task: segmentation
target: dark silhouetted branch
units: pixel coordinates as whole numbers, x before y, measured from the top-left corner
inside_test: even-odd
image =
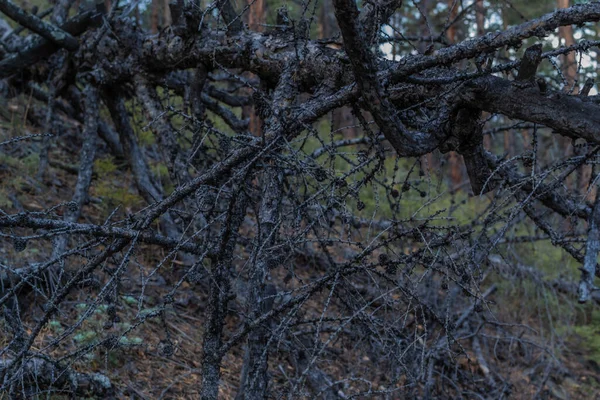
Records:
[[[23,26],[36,33],[48,40],[59,46],[67,49],[71,51],[77,50],[79,46],[78,40],[68,33],[58,28],[51,24],[45,22],[36,16],[28,13],[11,3],[10,0],[0,0],[0,11]]]

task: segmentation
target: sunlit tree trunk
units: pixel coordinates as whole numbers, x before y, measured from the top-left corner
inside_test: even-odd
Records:
[[[577,75],[577,65],[575,57],[576,52],[571,52],[561,56],[562,66],[561,64],[562,73],[566,82],[565,91],[569,92],[573,90],[572,94],[577,94],[579,91],[576,83]],[[559,36],[561,45],[568,46],[575,44],[572,25],[559,27]],[[567,137],[561,136],[559,139],[560,148],[564,151],[564,156],[570,156],[572,153],[571,139]],[[557,0],[557,8],[561,9],[569,7],[569,0]],[[565,181],[568,187],[572,187],[574,183],[571,178]]]
[[[449,0],[447,1],[449,16],[449,23],[451,23],[447,30],[446,35],[450,43],[454,43],[456,39],[456,24],[452,23],[457,16],[458,12],[459,2],[456,0]]]
[[[569,91],[573,88],[573,93],[576,94],[580,91],[576,84],[577,76],[577,71],[576,52],[571,52],[562,56],[562,72],[567,84],[564,90]],[[575,44],[573,25],[559,27],[559,35],[562,46],[569,46]],[[569,8],[569,0],[557,0],[557,8]]]

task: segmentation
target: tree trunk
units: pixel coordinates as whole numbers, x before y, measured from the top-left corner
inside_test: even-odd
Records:
[[[562,65],[561,66],[563,76],[566,82],[564,89],[564,91],[576,94],[580,91],[576,82],[577,78],[577,64],[575,56],[576,52],[571,52],[561,56]],[[561,44],[565,46],[569,46],[575,44],[572,25],[559,27],[559,36]],[[572,139],[562,136],[559,139],[559,145],[564,152],[564,156],[569,157],[572,153]],[[557,0],[557,8],[561,9],[569,7],[569,0]],[[572,177],[568,177],[565,182],[568,187],[572,188],[574,183]]]
[[[579,88],[576,83],[577,79],[577,69],[576,52],[570,52],[561,56],[562,64],[562,72],[566,82],[564,90],[568,92],[572,90],[575,95],[579,92]],[[570,46],[575,44],[574,34],[572,25],[568,25],[559,27],[559,36],[562,46]],[[569,7],[569,0],[557,0],[557,8],[561,9]]]
[[[159,19],[161,6],[161,2],[158,0],[152,0],[151,12],[150,29],[152,33],[157,33],[159,29]]]
[[[324,0],[321,6],[319,14],[318,23],[318,34],[320,39],[331,38],[339,34],[339,31],[333,10],[334,10],[333,5],[331,0]]]
[[[283,176],[273,164],[264,174],[262,198],[259,213],[259,232],[258,254],[254,255],[255,259],[250,272],[249,282],[248,313],[250,322],[258,318],[263,314],[270,311],[272,307],[276,290],[273,285],[265,285],[269,272],[269,265],[273,255],[266,252],[276,240],[280,217],[279,212],[281,201]],[[258,327],[249,334],[245,353],[239,392],[235,399],[239,400],[261,400],[267,397],[268,379],[268,327]]]
[[[451,192],[453,192],[459,188],[463,181],[462,160],[458,153],[452,151],[447,154],[450,171]],[[456,39],[456,26],[452,21],[456,18],[458,11],[458,0],[448,0],[447,4],[449,12],[449,22],[452,23],[447,29],[446,34],[449,43],[455,43]]]
[[[476,12],[476,20],[477,32],[477,36],[482,36],[485,32],[485,9],[483,4],[483,0],[476,0],[475,8]]]

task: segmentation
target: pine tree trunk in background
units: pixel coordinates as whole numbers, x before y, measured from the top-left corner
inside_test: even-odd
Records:
[[[432,34],[429,30],[428,26],[427,21],[424,16],[429,15],[430,5],[430,0],[424,0],[419,3],[419,8],[422,14],[420,21],[420,37],[426,37]],[[430,44],[424,41],[420,41],[417,46],[419,52],[424,53]]]
[[[318,34],[320,39],[332,38],[339,34],[339,30],[334,13],[334,8],[331,0],[324,0],[319,11],[318,26]],[[353,138],[358,136],[358,130],[353,126],[357,125],[357,121],[349,107],[343,107],[335,110],[332,113],[332,127],[334,131],[344,129],[338,132],[343,135],[344,138]]]
[[[152,0],[151,17],[151,31],[155,33],[164,28],[171,25],[172,21],[169,4],[169,0]],[[105,0],[105,2],[110,2],[110,0]]]
[[[250,30],[258,32],[263,32],[266,19],[266,7],[265,0],[249,0],[248,2],[249,6],[251,4],[248,14],[248,25]]]
[[[503,142],[504,146],[504,151],[510,158],[514,153],[514,146],[513,144],[514,140],[514,136],[512,132],[506,131],[503,136],[505,137]],[[503,31],[506,31],[508,28],[507,16],[503,9],[502,15],[502,19]],[[501,52],[502,57],[507,57],[507,52],[503,49]],[[508,3],[504,6],[508,8]]]
[[[427,22],[424,16],[430,15],[431,4],[431,0],[422,0],[419,4],[419,8],[422,14],[420,21],[420,28],[419,32],[421,37],[431,36],[434,32],[430,32]],[[440,163],[439,161],[445,156],[438,151],[420,157],[421,165],[426,167],[429,172],[437,170]],[[425,41],[419,41],[416,45],[419,53],[423,54],[431,44]]]
[[[476,16],[477,36],[483,36],[485,33],[485,8],[482,0],[476,0],[475,8]],[[483,139],[483,144],[485,149],[491,150],[492,145],[491,140],[491,135],[485,135]],[[482,118],[484,119],[487,117],[488,113],[482,113]]]
[[[475,8],[476,12],[476,20],[477,32],[477,36],[482,36],[485,32],[485,9],[483,4],[483,0],[476,0]]]
[[[561,58],[562,63],[561,67],[563,75],[566,81],[565,91],[568,92],[573,88],[573,94],[577,94],[579,90],[576,84],[577,72],[577,65],[575,57],[575,52],[565,54]],[[575,43],[572,26],[561,26],[559,29],[560,44],[564,46],[569,46]],[[572,153],[571,139],[564,136],[559,136],[559,146],[564,152],[564,156],[570,156]],[[569,0],[557,0],[557,8],[561,9],[569,7]],[[571,189],[573,185],[573,178],[569,177],[564,183]]]
[[[337,131],[342,134],[344,138],[354,138],[358,136],[357,130],[355,126],[357,122],[349,107],[342,107],[344,108],[337,109],[332,112],[332,122],[334,131]]]
[[[447,0],[449,16],[448,22],[452,24],[447,29],[446,35],[450,43],[454,43],[456,38],[456,25],[452,21],[457,17],[459,4],[458,0]]]
[[[260,32],[264,31],[266,20],[267,7],[266,6],[265,0],[247,0],[247,4],[249,5],[249,10],[245,13],[244,18],[250,30]],[[256,136],[260,136],[262,132],[262,124],[259,116],[256,114],[252,105],[247,105],[242,107],[242,119],[249,119],[249,131]],[[253,79],[253,74],[248,74],[247,78]],[[253,94],[249,88],[247,95],[251,96]]]
[[[514,139],[514,135],[511,131],[507,131],[504,135],[504,149],[505,153],[507,153],[509,157],[512,157],[515,153]]]
[[[163,9],[163,28],[169,26],[171,26],[172,22],[171,11],[170,13],[169,1],[171,0],[164,0]]]
[[[337,25],[337,21],[334,14],[332,0],[323,0],[319,13],[318,24],[318,34],[321,39],[327,38],[331,38],[339,34],[339,29]]]
[[[577,69],[576,52],[571,52],[561,56],[562,62],[562,72],[567,84],[564,91],[569,91],[573,88],[574,89],[573,94],[577,94],[579,91],[578,85],[572,86],[576,83],[577,77]],[[573,28],[570,24],[569,26],[563,26],[559,27],[559,35],[562,46],[569,46],[575,44]],[[557,0],[557,8],[569,8],[569,0]]]
[[[161,4],[159,0],[152,0],[152,6],[151,15],[150,28],[152,33],[157,33],[159,28],[160,4]]]
[[[457,153],[453,151],[448,153],[448,161],[450,170],[451,190],[453,192],[459,188],[463,180],[463,176],[462,165],[463,167],[462,157]],[[449,24],[457,17],[459,4],[457,0],[448,0]],[[446,31],[446,36],[449,43],[453,44],[456,40],[456,28],[455,24],[451,24]]]

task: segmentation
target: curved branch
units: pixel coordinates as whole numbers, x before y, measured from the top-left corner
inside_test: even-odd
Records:
[[[600,107],[594,103],[578,96],[570,96],[562,93],[554,92],[550,94],[544,94],[534,85],[525,86],[494,76],[486,76],[467,83],[468,90],[459,96],[469,106],[493,113],[499,113],[511,118],[542,124],[566,136],[585,139],[589,142],[600,143]]]
[[[374,56],[368,46],[369,42],[365,35],[365,28],[359,21],[359,14],[356,4],[353,0],[334,0],[335,12],[344,41],[344,48],[350,59],[355,75],[356,82],[364,99],[364,106],[373,116],[378,126],[382,131],[385,137],[400,156],[417,156],[431,152],[439,145],[440,141],[435,135],[425,132],[412,132],[408,131],[398,116],[398,112],[390,102],[380,83],[377,75],[378,69]]]

